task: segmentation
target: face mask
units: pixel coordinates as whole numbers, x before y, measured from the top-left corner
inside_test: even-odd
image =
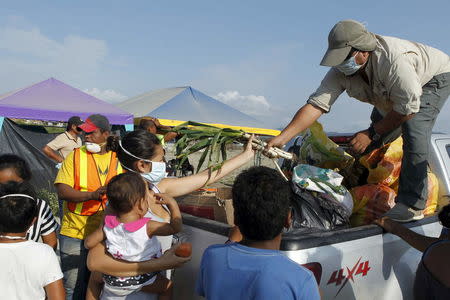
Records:
[[[155,185],[156,185],[163,179],[167,176],[166,169],[166,163],[164,162],[156,162],[146,159],[141,158],[134,155],[125,149],[122,145],[121,141],[119,141],[119,145],[122,150],[127,154],[130,156],[143,161],[149,162],[152,164],[152,168],[151,172],[145,173],[138,173],[146,180]],[[135,171],[130,169],[122,165],[125,169],[130,170],[128,171],[137,172]]]
[[[91,153],[99,153],[101,150],[101,145],[100,145],[96,143],[87,142],[85,143],[87,151],[89,151]]]
[[[157,185],[160,181],[166,177],[166,163],[164,162],[151,162],[152,164],[152,168],[151,172],[147,173],[141,173],[141,176],[148,181],[155,185]]]
[[[339,65],[336,66],[336,68],[347,76],[349,76],[355,74],[363,65],[357,65],[354,55]]]

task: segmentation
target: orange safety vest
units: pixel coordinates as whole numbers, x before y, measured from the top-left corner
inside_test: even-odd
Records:
[[[89,151],[87,151],[85,146],[74,150],[74,157],[73,161],[74,165],[74,190],[93,192],[102,186],[98,172],[97,165],[93,156]],[[93,215],[106,207],[107,198],[104,194],[101,201],[95,199],[82,202],[73,202],[67,201],[67,207],[70,212],[80,215],[87,216]],[[115,175],[122,173],[122,169],[115,152],[112,152],[107,176],[105,182],[105,186]]]

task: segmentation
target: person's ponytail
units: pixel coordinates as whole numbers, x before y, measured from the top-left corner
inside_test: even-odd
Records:
[[[119,142],[120,138],[121,137],[112,135],[107,138],[106,150],[108,151],[112,151],[117,153],[119,150]]]

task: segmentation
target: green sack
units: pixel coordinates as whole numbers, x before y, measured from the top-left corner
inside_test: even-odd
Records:
[[[327,136],[323,129],[322,125],[316,121],[307,129],[303,133],[302,143],[299,152],[299,158],[303,163],[326,169],[339,169],[341,170],[353,164],[354,158],[331,140]]]

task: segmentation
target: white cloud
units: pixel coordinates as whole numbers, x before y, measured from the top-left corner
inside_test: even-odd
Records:
[[[14,22],[15,18],[9,18],[9,24],[0,27],[0,65],[0,90],[7,91],[25,86],[38,81],[52,77],[80,85],[85,82],[95,81],[108,54],[108,49],[106,41],[69,34],[60,39],[55,39],[46,35],[37,27],[28,24],[24,21]]]
[[[235,108],[247,114],[256,116],[261,115],[267,115],[270,111],[270,105],[264,96],[248,95],[245,96],[240,94],[238,91],[228,91],[224,92],[221,92],[214,97],[222,102]]]
[[[84,92],[102,100],[104,100],[111,103],[118,103],[127,99],[128,97],[116,91],[111,89],[101,90],[97,88],[93,88],[91,89],[85,89]]]
[[[101,40],[90,39],[74,35],[68,35],[61,41],[53,40],[41,33],[38,28],[23,29],[8,27],[0,28],[0,49],[6,50],[10,55],[19,55],[24,54],[30,56],[30,59],[35,58],[42,60],[47,64],[62,63],[66,66],[76,67],[77,68],[89,66],[100,63],[107,54],[107,46],[105,42]]]

